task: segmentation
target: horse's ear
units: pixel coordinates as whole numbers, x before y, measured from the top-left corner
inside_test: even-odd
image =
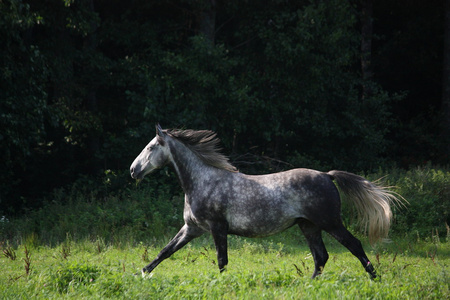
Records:
[[[161,127],[159,123],[156,126],[156,133],[157,139],[160,145],[164,146],[165,142],[164,139],[166,134],[164,133],[162,128]]]

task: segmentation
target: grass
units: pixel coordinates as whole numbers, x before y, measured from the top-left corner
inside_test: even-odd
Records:
[[[107,298],[138,299],[325,299],[450,299],[449,279],[450,275],[450,242],[401,239],[388,244],[381,244],[374,248],[365,244],[365,249],[381,277],[379,281],[371,281],[357,259],[330,237],[325,236],[325,242],[330,253],[330,258],[322,275],[317,280],[310,279],[313,269],[313,259],[302,238],[291,231],[282,235],[267,239],[247,239],[236,237],[229,237],[229,264],[226,272],[218,273],[215,251],[210,238],[203,237],[188,245],[158,266],[147,278],[132,275],[149,262],[159,251],[166,241],[161,241],[148,245],[141,243],[136,245],[128,244],[106,245],[102,239],[72,242],[70,238],[56,247],[19,245],[16,249],[3,244],[1,257],[0,294],[2,299],[25,299],[34,298],[57,299],[102,299]],[[293,242],[300,239],[302,243]]]

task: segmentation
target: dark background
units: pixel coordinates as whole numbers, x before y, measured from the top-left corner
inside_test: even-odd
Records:
[[[443,1],[338,0],[324,1],[238,1],[200,0],[196,1],[132,0],[127,1],[61,0],[17,1],[5,0],[0,2],[0,203],[0,213],[10,215],[19,214],[42,206],[48,194],[56,188],[69,185],[102,184],[113,172],[117,190],[130,184],[128,169],[134,158],[154,135],[154,126],[158,121],[162,126],[214,130],[222,140],[224,151],[241,171],[252,173],[272,172],[295,167],[306,167],[324,170],[343,169],[354,172],[368,172],[384,168],[407,168],[425,164],[444,165],[449,163],[450,70],[445,41],[449,34],[445,14],[450,12]]]

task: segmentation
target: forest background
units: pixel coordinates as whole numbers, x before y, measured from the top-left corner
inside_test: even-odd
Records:
[[[199,0],[195,1],[145,0],[114,1],[74,0],[0,0],[0,202],[1,220],[43,210],[51,201],[61,206],[80,198],[67,196],[74,191],[86,195],[88,200],[101,202],[111,195],[122,195],[137,187],[129,175],[129,167],[134,158],[154,135],[156,121],[165,127],[215,130],[221,138],[224,152],[241,171],[254,174],[279,171],[295,167],[307,167],[321,170],[340,169],[355,172],[377,172],[381,169],[408,169],[425,165],[448,165],[450,149],[450,40],[450,7],[443,1],[336,0],[324,1],[309,0],[239,1]],[[155,198],[181,193],[173,176],[164,170],[150,179]],[[448,182],[448,172],[441,176],[444,188]]]

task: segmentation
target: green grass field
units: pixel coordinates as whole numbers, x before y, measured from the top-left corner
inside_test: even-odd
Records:
[[[211,238],[205,236],[188,245],[158,266],[151,275],[145,278],[133,275],[157,254],[166,241],[156,241],[150,245],[141,244],[135,245],[120,244],[108,245],[102,239],[73,242],[69,239],[55,247],[33,245],[31,237],[25,250],[25,243],[14,249],[3,244],[0,260],[2,267],[0,278],[0,294],[2,299],[28,299],[32,298],[55,299],[67,298],[82,299],[102,299],[109,298],[132,299],[328,299],[450,299],[450,244],[448,239],[435,237],[427,240],[396,239],[389,243],[379,244],[373,247],[364,242],[364,247],[382,280],[371,281],[357,259],[330,237],[324,236],[330,258],[322,275],[316,279],[310,279],[313,269],[313,260],[304,240],[296,230],[292,229],[285,234],[265,239],[247,239],[229,236],[229,264],[226,272],[219,273],[216,263],[216,257]]]

